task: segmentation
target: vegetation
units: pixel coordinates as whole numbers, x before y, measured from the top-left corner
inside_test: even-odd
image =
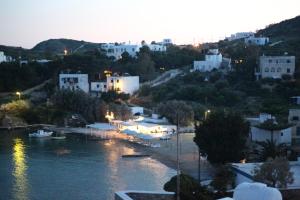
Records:
[[[282,188],[286,188],[288,183],[289,184],[290,184],[294,182],[293,174],[290,170],[289,162],[286,158],[282,157],[276,157],[274,160],[270,159],[262,164],[260,167],[255,168],[254,173],[254,179],[257,181],[265,183],[269,186],[274,187]]]
[[[184,174],[180,174],[180,199],[183,200],[197,200],[201,199],[210,200],[214,199],[214,197],[213,193],[209,192],[205,187],[199,185],[197,181],[191,177],[187,175]],[[175,192],[175,194],[177,189],[176,185],[177,181],[177,176],[173,176],[164,186],[164,190],[171,192]]]
[[[220,193],[224,193],[229,189],[234,188],[235,184],[235,173],[231,170],[229,166],[225,165],[220,165],[222,166],[218,167],[213,179],[210,185],[216,190]]]
[[[195,131],[196,135],[194,140],[200,150],[205,151],[208,155],[208,160],[212,163],[219,163],[236,162],[241,160],[245,158],[246,139],[247,139],[249,131],[249,125],[243,118],[240,114],[233,112],[215,111],[208,115],[208,118],[201,123],[197,126]]]
[[[127,105],[121,104],[122,105],[114,104],[110,104],[109,107],[109,111],[111,111],[114,115],[114,119],[119,120],[127,121],[128,120],[132,117],[132,114],[130,109]]]
[[[277,157],[282,156],[287,156],[287,146],[283,143],[278,144],[275,142],[270,141],[272,140],[266,140],[268,141],[257,142],[260,146],[261,150],[259,152],[260,159],[261,161],[265,161],[271,158],[274,159]]]
[[[71,112],[75,113],[80,114],[88,121],[90,122],[99,121],[104,121],[105,119],[105,115],[107,110],[107,106],[105,102],[100,99],[91,97],[87,94],[80,90],[76,91],[64,90],[60,90],[55,93],[52,98],[52,101],[55,107],[59,110],[66,112]]]
[[[173,124],[177,124],[177,120],[180,126],[186,126],[191,125],[192,122],[193,124],[194,117],[194,113],[192,107],[186,104],[185,102],[181,101],[171,100],[173,101],[168,101],[164,103],[160,103],[157,107],[157,109],[158,113],[164,117],[165,117]]]

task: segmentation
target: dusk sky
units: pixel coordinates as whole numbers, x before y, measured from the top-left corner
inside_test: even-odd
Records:
[[[300,15],[300,0],[206,0],[0,0],[0,17],[1,21],[0,32],[0,44],[15,46],[21,46],[27,48],[31,48],[38,42],[52,38],[65,38],[89,41],[92,42],[126,42],[137,43],[144,39],[148,42],[155,41],[159,41],[165,38],[171,38],[176,44],[182,44],[215,41],[236,32],[253,31],[263,28],[268,24],[277,22]]]

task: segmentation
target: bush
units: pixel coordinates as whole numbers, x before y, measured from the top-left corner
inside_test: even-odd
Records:
[[[208,200],[212,200],[215,198],[214,197],[213,193],[209,192],[205,187],[200,186],[196,180],[189,176],[184,174],[181,174],[180,177],[180,199],[183,200],[198,200],[203,199]],[[164,186],[164,190],[171,192],[175,192],[175,194],[177,189],[176,185],[177,181],[177,176],[173,176],[170,181],[167,182]]]

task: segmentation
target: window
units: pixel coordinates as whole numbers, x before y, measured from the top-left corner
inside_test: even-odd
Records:
[[[299,136],[300,136],[300,127],[297,127],[296,130],[296,135]]]
[[[299,119],[299,117],[297,116],[293,116],[292,119],[294,121],[298,121]]]
[[[277,68],[277,72],[281,72],[281,68]]]
[[[275,68],[273,68],[275,67],[271,68],[271,72],[275,72]]]
[[[287,68],[287,73],[290,73],[290,68]]]
[[[113,79],[112,78],[111,83],[113,83]]]
[[[135,50],[136,49],[132,48],[132,51],[135,52]]]
[[[280,63],[278,62],[280,61],[276,60],[276,64]]]
[[[269,68],[265,68],[265,72],[269,72]]]
[[[292,63],[291,62],[288,58],[286,62],[288,63]]]
[[[98,83],[96,87],[99,88],[99,84]]]
[[[119,79],[117,79],[117,83],[119,83]]]
[[[105,90],[107,87],[105,84],[104,86]]]
[[[283,136],[283,132],[281,132],[281,138]]]
[[[269,63],[272,63],[272,61],[273,60],[269,59]]]

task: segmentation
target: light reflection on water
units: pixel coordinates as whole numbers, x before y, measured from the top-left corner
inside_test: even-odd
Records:
[[[13,167],[14,165],[13,172],[14,180],[15,182],[13,186],[13,194],[15,199],[28,199],[28,188],[27,169],[25,147],[24,143],[21,139],[17,138],[15,140],[14,138],[13,155]]]
[[[164,183],[170,179],[176,172],[153,159],[143,158],[137,158],[123,159],[122,154],[132,154],[137,153],[136,149],[125,143],[117,140],[97,141],[88,141],[76,136],[70,137],[63,141],[57,141],[49,139],[32,139],[22,132],[18,133],[13,132],[0,134],[0,199],[14,199],[18,200],[35,199],[92,199],[107,200],[114,199],[114,192],[121,190],[162,190]]]

